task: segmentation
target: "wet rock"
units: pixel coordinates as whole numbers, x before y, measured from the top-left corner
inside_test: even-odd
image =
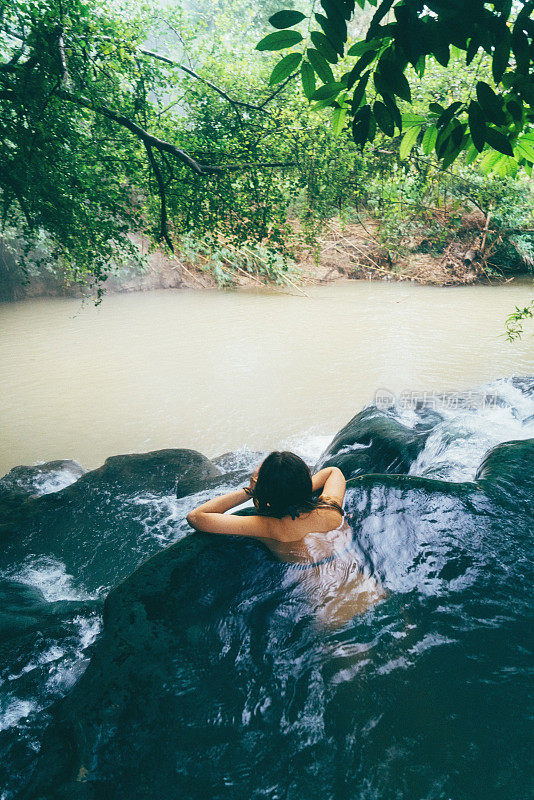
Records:
[[[178,511],[179,498],[211,487],[222,479],[221,470],[203,455],[191,450],[166,450],[148,453],[112,457],[101,467],[87,473],[61,491],[29,499],[12,493],[0,503],[0,532],[4,546],[0,554],[0,568],[23,561],[27,553],[52,556],[61,560],[83,588],[93,591],[103,586],[110,586],[127,575],[142,560],[165,544],[174,541],[190,530],[185,521],[185,514]]]
[[[0,480],[0,501],[4,492],[19,492],[31,494],[42,494],[61,490],[81,477],[87,471],[74,460],[57,460],[31,466],[16,466]]]
[[[198,484],[206,479],[220,475],[221,471],[208,459],[197,451],[185,449],[169,449],[143,453],[113,456],[107,459],[101,467],[86,474],[83,481],[77,487],[81,488],[86,484],[106,486],[111,490],[125,492],[146,491],[167,494],[175,493],[179,498],[197,491]]]
[[[521,503],[526,512],[534,515],[534,439],[528,439],[503,443],[495,447],[487,453],[476,474],[476,479],[488,494],[496,495],[499,501],[512,504]]]
[[[105,631],[85,675],[58,709],[43,746],[43,757],[26,797],[105,797],[112,786],[116,797],[176,796],[189,797],[192,772],[203,797],[215,796],[224,762],[232,749],[236,758],[245,759],[260,751],[265,739],[259,730],[251,742],[240,742],[241,721],[234,717],[242,698],[242,689],[234,683],[233,654],[242,647],[244,656],[252,646],[244,637],[243,621],[233,617],[236,607],[255,596],[271,572],[280,569],[259,543],[195,535],[153,556],[107,597],[104,614]],[[164,754],[152,733],[163,726],[167,734]],[[262,634],[255,645],[257,659],[262,660],[265,642]],[[208,757],[199,771],[197,747],[201,745]],[[227,658],[222,652],[229,647]]]
[[[429,409],[421,409],[420,420],[413,428],[408,427],[400,422],[393,414],[381,411],[374,406],[370,406],[358,414],[338,433],[321,458],[318,466],[335,466],[341,469],[347,479],[361,474],[378,473],[406,473],[423,447],[432,427],[441,420],[441,416]]]
[[[88,668],[73,690],[55,707],[36,771],[22,800],[81,800],[173,798],[233,800],[272,795],[308,798],[358,796],[362,773],[372,776],[377,796],[431,796],[436,786],[447,786],[447,796],[457,796],[472,774],[489,774],[493,757],[484,726],[472,725],[473,710],[484,709],[495,652],[503,655],[503,670],[524,633],[508,630],[525,613],[525,597],[510,605],[511,588],[524,585],[513,542],[523,541],[530,527],[519,503],[512,512],[492,487],[523,469],[534,442],[503,446],[486,459],[479,482],[453,483],[403,475],[363,475],[348,482],[347,517],[357,531],[360,559],[379,574],[392,597],[375,611],[386,616],[371,632],[365,621],[353,640],[344,632],[328,646],[310,622],[305,603],[283,583],[286,568],[272,559],[258,542],[194,534],[150,558],[108,595],[104,616],[105,629]],[[499,706],[500,746],[518,748],[514,736],[517,716],[501,712],[522,694],[507,679],[499,687],[492,676],[492,703]],[[403,760],[391,765],[393,739]],[[426,701],[414,711],[414,698],[427,691]],[[469,784],[469,797],[489,796],[487,782],[482,796]],[[407,774],[418,774],[415,789]],[[341,773],[345,790],[337,795]],[[381,645],[361,645],[376,638]],[[439,734],[447,745],[435,746]],[[420,746],[432,740],[432,749]]]

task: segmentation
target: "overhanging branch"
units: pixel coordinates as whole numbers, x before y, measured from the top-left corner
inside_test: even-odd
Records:
[[[166,201],[166,192],[165,185],[161,171],[153,153],[152,147],[145,142],[145,146],[148,158],[156,179],[158,186],[158,190],[160,198],[160,233],[172,252],[174,252],[174,247],[168,229],[168,223]]]
[[[299,73],[296,72],[292,74],[268,97],[260,105],[237,100],[231,97],[227,92],[216,85],[193,70],[178,62],[165,56],[143,48],[139,48],[138,52],[174,67],[180,70],[203,83],[217,93],[235,108],[240,107],[252,110],[260,111],[286,87]]]
[[[201,164],[184,151],[173,144],[153,135],[127,117],[105,106],[94,104],[89,100],[62,89],[58,89],[55,94],[59,97],[110,119],[133,133],[147,146],[157,150],[174,156],[197,174],[201,175],[210,174],[219,174],[230,171],[238,171],[248,168],[280,168],[294,166],[296,162],[256,162],[216,165]]]

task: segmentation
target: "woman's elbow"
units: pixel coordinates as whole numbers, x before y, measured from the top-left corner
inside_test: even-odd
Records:
[[[333,466],[331,475],[334,475],[339,478],[345,481],[345,477],[342,471],[337,467]]]
[[[187,514],[186,519],[189,525],[193,528],[197,529],[198,527],[199,518],[198,514],[199,513],[194,510]]]

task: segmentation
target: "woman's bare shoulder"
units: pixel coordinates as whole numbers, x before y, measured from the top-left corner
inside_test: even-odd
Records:
[[[327,508],[318,508],[300,516],[293,520],[290,516],[274,520],[269,521],[272,525],[272,538],[282,541],[288,542],[301,540],[307,535],[311,533],[326,533],[337,528],[340,524],[342,520],[342,516],[335,509]]]

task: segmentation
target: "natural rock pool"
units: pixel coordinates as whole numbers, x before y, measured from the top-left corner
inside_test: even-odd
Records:
[[[531,289],[521,285],[436,290],[413,286],[357,283],[312,289],[311,297],[169,293],[107,298],[100,309],[82,308],[71,300],[46,300],[0,307],[3,320],[0,408],[5,437],[0,448],[5,474],[0,490],[0,800],[147,800],[315,800],[531,800],[531,697],[534,486],[534,377],[532,336],[512,346],[499,337],[506,314],[529,298]],[[345,506],[357,559],[381,584],[384,597],[365,613],[338,624],[319,624],[315,600],[259,542],[190,533],[187,511],[208,497],[243,484],[266,450],[285,445],[300,451],[312,465],[336,464],[349,480]]]
[[[184,515],[205,496],[242,484],[259,455],[237,452],[212,461],[192,450],[174,450],[111,458],[100,468],[86,473],[70,461],[12,470],[0,483],[0,598],[0,783],[4,798],[192,798],[337,798],[466,798],[470,800],[531,797],[529,677],[532,653],[534,378],[500,379],[484,389],[487,408],[423,402],[412,408],[367,406],[337,435],[318,461],[341,466],[349,480],[345,508],[358,558],[383,586],[384,598],[371,609],[340,626],[318,625],[314,601],[259,542],[190,533]]]

